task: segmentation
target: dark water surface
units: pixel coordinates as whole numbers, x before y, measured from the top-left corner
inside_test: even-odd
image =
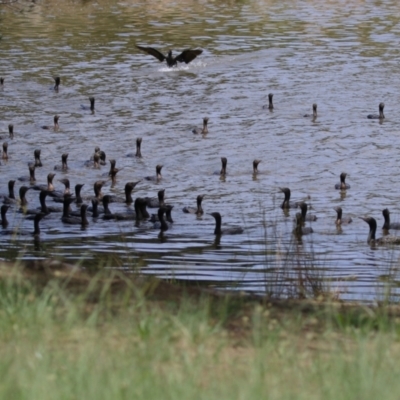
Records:
[[[33,150],[40,147],[44,166],[36,171],[38,182],[43,184],[64,151],[69,153],[69,172],[57,172],[56,187],[63,188],[57,180],[67,176],[73,185],[84,182],[83,196],[93,195],[93,183],[107,173],[108,165],[100,170],[82,167],[98,144],[120,169],[116,186],[106,185],[102,192],[122,195],[125,183],[155,173],[155,164],[164,164],[162,181],[158,183],[143,181],[135,188],[134,196],[155,196],[158,190],[165,187],[167,203],[173,204],[174,225],[163,237],[147,223],[92,221],[86,230],[63,225],[58,218],[44,218],[40,243],[25,235],[0,235],[1,255],[4,259],[55,257],[129,268],[136,265],[146,274],[192,280],[260,292],[264,290],[291,293],[299,276],[304,284],[323,278],[325,288],[336,291],[342,299],[372,300],[380,296],[383,281],[396,276],[400,247],[372,249],[366,244],[368,225],[357,217],[371,215],[378,220],[378,236],[383,222],[381,210],[388,206],[393,221],[400,220],[400,176],[399,167],[400,127],[399,92],[400,15],[397,1],[330,2],[310,1],[145,1],[62,1],[42,1],[16,9],[0,7],[0,76],[6,77],[4,88],[0,90],[0,130],[9,144],[9,161],[2,164],[0,186],[5,193],[8,180],[28,173],[27,163],[33,160]],[[314,234],[297,241],[292,236],[294,209],[285,215],[279,207],[283,197],[279,187],[291,187],[293,200],[307,200],[319,220],[313,223]],[[151,45],[163,51],[199,47],[205,51],[191,64],[172,69],[136,49],[134,44]],[[182,213],[182,206],[194,205],[197,194],[205,194],[203,205],[205,212],[220,211],[224,225],[244,225],[244,235],[213,237],[214,218],[206,214],[200,218]],[[355,221],[337,231],[334,207],[339,205]],[[346,170],[351,188],[344,195],[334,189],[341,172]],[[32,223],[10,208],[10,220],[25,230],[32,230]],[[366,114],[377,113],[379,102],[384,101],[386,118],[383,123],[366,119]],[[192,135],[191,128],[201,125],[203,116],[209,116],[209,135]],[[54,114],[60,114],[60,132],[43,131],[39,126],[52,123]],[[142,160],[125,156],[134,151],[136,137],[143,137]],[[220,157],[228,157],[228,174],[225,180],[212,173],[220,168]],[[96,99],[95,115],[80,109],[92,94]],[[316,122],[301,116],[318,103],[318,117]],[[269,92],[274,93],[275,112],[263,109]],[[38,191],[28,191],[30,207],[38,206]],[[262,159],[257,177],[252,176],[252,160]],[[15,140],[7,139],[7,124],[15,124]],[[51,90],[56,75],[62,76],[58,94]],[[111,211],[124,211],[122,205],[110,204]]]

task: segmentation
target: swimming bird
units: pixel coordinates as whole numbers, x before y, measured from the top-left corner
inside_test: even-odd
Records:
[[[99,180],[94,183],[94,190],[95,196],[97,199],[101,199],[103,196],[102,192],[101,191],[102,188],[107,181],[103,180]]]
[[[103,151],[101,150],[98,152],[99,156],[99,164],[102,165],[106,165],[106,153]]]
[[[115,170],[116,165],[116,161],[115,159],[111,159],[109,160],[110,164],[110,169],[108,175],[108,176],[112,176],[113,172],[114,168]]]
[[[342,215],[342,208],[339,206],[334,208],[337,214],[337,217],[335,222],[337,226],[348,224],[352,222],[352,218],[351,217],[343,218]]]
[[[161,62],[166,61],[168,66],[171,67],[175,66],[179,62],[185,62],[187,65],[204,51],[200,49],[187,49],[183,51],[177,56],[173,57],[171,49],[166,56],[159,51],[151,47],[145,47],[136,45],[137,48],[156,58]]]
[[[39,195],[39,199],[40,203],[41,206],[40,211],[45,214],[60,212],[63,210],[60,207],[48,206],[47,206],[46,202],[46,198],[49,193],[47,190],[42,190]]]
[[[25,196],[28,190],[30,190],[31,189],[25,186],[21,186],[19,190],[20,202],[20,206],[23,207],[27,205],[28,203]]]
[[[301,210],[301,214],[303,221],[315,221],[317,220],[317,216],[313,214],[309,214],[307,213],[308,209],[308,207],[307,203],[303,202],[302,201],[299,205]]]
[[[41,156],[41,150],[39,149],[35,149],[34,151],[35,167],[42,167]]]
[[[271,93],[269,93],[268,96],[269,103],[268,106],[263,106],[264,109],[267,108],[271,111],[273,111],[274,108],[273,103],[273,94]]]
[[[5,79],[2,77],[0,77],[0,86],[3,86],[4,84]]]
[[[214,212],[210,214],[210,215],[214,217],[216,225],[215,226],[214,234],[217,235],[222,235],[222,234],[227,235],[242,234],[244,230],[241,226],[236,227],[232,227],[223,229],[221,229],[222,219],[221,214],[218,212]]]
[[[120,203],[124,203],[128,205],[129,205],[133,203],[132,192],[136,185],[141,182],[140,179],[139,181],[126,183],[124,190],[125,196],[125,197],[118,196],[114,195],[109,195],[109,202],[111,203],[115,202]]]
[[[390,220],[390,213],[388,209],[386,207],[382,212],[384,219],[384,224],[382,227],[382,229],[387,230],[391,229],[398,230],[400,229],[400,223],[391,223]]]
[[[110,169],[108,175],[109,176],[111,177],[112,184],[115,184],[116,180],[116,176],[120,169],[116,168],[116,161],[115,159],[111,159],[109,160],[110,164]]]
[[[45,190],[49,192],[51,192],[55,190],[54,183],[53,185],[53,180],[56,174],[52,173],[49,173],[47,176],[47,185],[36,185],[32,186],[32,189],[37,190]]]
[[[135,210],[137,206],[138,206],[140,210],[140,215],[138,215],[137,219],[146,219],[150,217],[149,212],[148,214],[146,201],[144,198],[140,198],[140,197],[135,200]]]
[[[1,212],[1,219],[0,223],[3,228],[6,228],[8,225],[8,221],[6,215],[6,214],[9,208],[9,205],[2,205],[0,210]]]
[[[84,166],[98,168],[100,164],[100,153],[104,153],[104,164],[103,161],[101,165],[105,165],[105,159],[106,157],[104,152],[101,152],[100,147],[96,146],[93,154],[90,158],[90,159],[84,162]]]
[[[64,194],[63,207],[63,213],[61,219],[64,222],[65,219],[66,223],[73,224],[78,224],[82,221],[79,217],[73,216],[70,215],[70,206],[74,200],[74,199],[70,194],[66,194],[65,196]],[[69,218],[74,219],[77,221],[68,220]]]
[[[92,111],[91,112],[93,115],[95,111],[95,99],[92,95],[90,98],[89,96],[90,106],[88,106],[81,104],[81,109],[86,110]]]
[[[74,189],[75,191],[75,202],[78,204],[82,204],[83,202],[83,200],[81,196],[81,189],[83,188],[84,184],[76,184]]]
[[[135,199],[134,206],[134,211],[129,211],[126,213],[112,213],[112,216],[107,219],[126,220],[135,220],[137,221],[149,218],[149,214],[146,208],[146,202],[144,198],[139,197]],[[99,213],[96,209],[98,208],[93,206],[93,218],[95,215],[95,208],[96,210],[97,217]],[[110,212],[108,208],[108,212]]]
[[[8,183],[8,196],[6,195],[1,195],[0,197],[3,197],[3,202],[4,204],[8,204],[15,203],[16,201],[15,195],[14,192],[15,180],[9,180]]]
[[[55,84],[53,89],[56,91],[60,90],[59,89],[60,83],[60,77],[58,76],[56,77],[54,77]]]
[[[136,152],[135,156],[141,158],[142,156],[141,152],[141,148],[142,138],[140,137],[136,139]]]
[[[39,236],[40,234],[40,230],[39,223],[43,217],[47,214],[41,213],[35,215],[34,220],[34,231],[28,231],[20,229],[17,228],[4,230],[0,231],[0,234],[7,235],[28,235]]]
[[[22,213],[30,215],[26,218],[29,219],[34,219],[34,215],[41,213],[47,214],[61,212],[62,208],[59,207],[47,206],[46,202],[46,198],[49,192],[46,190],[41,190],[40,194],[39,195],[40,207],[38,210],[37,208],[33,209],[21,209]]]
[[[14,126],[13,124],[9,124],[8,126],[9,134],[9,138],[12,139],[14,138]]]
[[[194,128],[192,131],[193,134],[207,134],[208,132],[208,123],[209,119],[208,117],[204,117],[203,120],[203,127],[201,128]]]
[[[313,113],[311,114],[307,114],[303,115],[303,117],[316,119],[317,117],[317,105],[315,102],[312,107],[313,111]]]
[[[91,202],[92,204],[92,209],[91,207],[92,213],[92,217],[95,218],[99,217],[98,203],[98,199],[96,198],[92,198]]]
[[[102,199],[102,200],[104,211],[103,219],[109,220],[110,219],[115,219],[115,215],[110,211],[109,206],[110,200],[110,196],[108,195],[104,195]]]
[[[258,166],[261,161],[262,160],[256,159],[254,160],[253,161],[253,175],[257,175],[259,171],[258,170]]]
[[[198,216],[203,214],[202,203],[202,201],[204,197],[204,195],[198,195],[196,200],[197,204],[197,206],[196,208],[192,207],[184,207],[183,210],[184,213],[188,213],[195,214]]]
[[[159,163],[156,167],[156,175],[150,176],[146,176],[144,179],[151,181],[158,181],[162,178],[161,171],[163,167],[163,165],[159,165]]]
[[[112,185],[115,185],[116,181],[116,177],[117,173],[121,170],[117,168],[113,168],[110,172],[110,174]]]
[[[56,191],[56,190],[48,192],[48,196],[49,194],[53,199],[53,201],[63,203],[64,201],[64,196],[70,194],[70,183],[69,179],[65,178],[61,179],[58,181],[64,185],[64,190],[62,191]]]
[[[154,225],[154,229],[160,229],[161,232],[167,231],[169,228],[169,227],[164,218],[164,213],[166,212],[166,208],[164,207],[160,207],[157,214],[158,216],[158,223],[155,223]]]
[[[367,115],[367,118],[370,119],[376,119],[383,120],[385,118],[384,113],[384,106],[385,106],[383,102],[382,101],[379,105],[379,114],[371,114]]]
[[[100,154],[99,152],[95,152],[91,158],[91,159],[84,162],[84,166],[87,167],[92,167],[97,169],[100,168]]]
[[[3,146],[2,159],[4,160],[8,160],[8,144],[9,143],[5,142],[4,141]]]
[[[400,244],[400,236],[395,236],[387,235],[377,239],[376,236],[377,223],[374,217],[359,217],[363,220],[368,223],[368,224],[370,228],[367,240],[367,243],[371,245],[391,245]]]
[[[88,207],[86,204],[82,204],[80,208],[80,217],[70,216],[63,216],[62,218],[62,222],[67,224],[80,225],[83,227],[85,227],[89,225],[89,223],[87,219],[86,212]]]
[[[40,222],[46,214],[43,213],[37,214],[34,219],[34,231],[28,233],[34,236],[39,236],[40,234],[40,228],[39,224]]]
[[[304,221],[301,213],[296,213],[296,224],[294,229],[293,232],[296,236],[300,236],[309,234],[313,233],[313,229],[310,227],[304,227]]]
[[[340,175],[340,183],[336,184],[335,185],[335,189],[339,190],[343,190],[350,189],[350,185],[345,182],[345,181],[347,174],[348,173],[342,172]]]
[[[58,120],[59,122],[59,117],[60,116],[56,115],[54,117],[54,126],[48,125],[41,126],[42,129],[51,130],[57,131],[59,129],[59,125]]]
[[[225,157],[221,157],[221,170],[219,171],[215,171],[214,170],[213,175],[220,175],[221,177],[225,177],[227,174],[227,158]]]
[[[221,157],[221,161],[222,165],[220,173],[221,176],[226,176],[227,172],[226,170],[227,168],[227,158],[225,157]]]
[[[58,170],[67,171],[68,169],[67,158],[68,160],[69,153],[64,153],[61,155],[61,159],[62,163],[61,165],[56,165],[54,168],[54,170]]]
[[[165,219],[169,225],[170,228],[174,222],[172,218],[172,209],[175,207],[172,205],[165,205],[163,206],[165,209]],[[152,214],[149,220],[151,222],[156,223],[154,222],[159,222],[158,213],[156,214]],[[158,229],[160,227],[158,226],[154,226],[154,228]]]
[[[136,153],[130,153],[125,156],[128,157],[136,157],[141,158],[142,156],[141,152],[141,148],[142,138],[140,137],[136,139]]]
[[[296,202],[290,202],[291,192],[289,188],[280,188],[280,191],[283,192],[285,197],[281,205],[281,208],[284,209],[293,208],[297,208],[299,204]]]
[[[161,189],[163,190],[159,190],[157,194],[157,198],[155,198],[145,197],[146,202],[146,206],[150,208],[158,208],[164,206],[165,189]]]
[[[29,176],[23,176],[18,178],[19,181],[30,181],[31,185],[32,184],[36,181],[35,174],[35,166],[33,163],[29,163],[28,165],[29,171]]]
[[[114,212],[110,218],[110,219],[114,219],[118,221],[134,220],[138,221],[148,217],[148,214],[146,208],[146,204],[143,198],[138,198],[135,200],[134,207],[134,211],[128,210],[128,212],[120,213],[122,212],[115,213]],[[108,219],[107,217],[104,219]]]

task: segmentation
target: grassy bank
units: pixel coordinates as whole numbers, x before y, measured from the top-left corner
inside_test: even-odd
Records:
[[[280,399],[355,399],[397,398],[400,387],[398,358],[400,354],[398,336],[400,311],[395,307],[378,309],[336,304],[291,301],[271,303],[239,296],[224,296],[194,288],[184,288],[153,280],[147,280],[104,272],[93,276],[61,265],[33,266],[24,269],[2,265],[0,269],[0,366],[1,375],[0,398],[15,399],[243,399],[259,398]]]

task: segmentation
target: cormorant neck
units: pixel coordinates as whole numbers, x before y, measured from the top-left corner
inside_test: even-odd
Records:
[[[131,194],[133,189],[134,188],[129,187],[127,188],[126,186],[125,190],[125,194],[126,200],[125,199],[126,204],[131,204],[133,203],[133,199]]]
[[[41,217],[39,213],[35,218],[34,221],[34,231],[33,233],[35,236],[40,234],[40,230],[39,223],[42,217],[42,215]]]
[[[92,199],[92,217],[97,218],[99,216],[98,209],[98,200],[96,199]]]
[[[203,214],[202,203],[202,197],[198,197],[197,200],[197,207],[196,214]]]
[[[83,202],[81,195],[81,190],[83,186],[83,185],[78,184],[75,186],[75,190],[76,202],[79,204]]]
[[[376,240],[376,225],[374,228],[374,226],[370,224],[370,229],[367,241],[368,243],[372,242]]]
[[[141,145],[142,139],[140,138],[139,137],[136,141],[136,157],[142,157],[141,152]]]
[[[168,225],[164,219],[164,215],[165,209],[161,208],[159,208],[158,212],[158,216],[160,223],[161,227],[160,228],[161,231],[165,231],[168,230]]]
[[[274,106],[273,108],[273,94],[269,94],[268,96],[269,100],[269,107],[268,105],[269,110],[273,110]]]
[[[47,193],[45,191],[41,191],[40,195],[39,196],[40,203],[41,207],[41,211],[46,214],[48,213],[48,209],[45,200],[47,196]]]
[[[289,205],[291,194],[290,190],[286,189],[288,190],[282,190],[284,194],[285,197],[283,202],[282,203],[281,207],[282,209],[290,207],[289,206]]]
[[[2,159],[4,160],[8,160],[8,143],[6,142],[3,143],[3,148]]]
[[[35,167],[34,165],[29,167],[29,178],[30,182],[34,182],[36,181],[35,174]]]
[[[385,222],[384,220],[384,224],[382,228],[383,229],[389,230],[390,228],[390,213],[385,210],[384,209],[383,214],[382,212]]]
[[[110,161],[110,165],[109,176],[112,176],[113,172],[114,168],[115,170],[116,160],[108,160]]]
[[[308,210],[308,205],[305,203],[304,202],[301,206],[301,216],[303,220],[303,222],[305,221],[307,212]]]
[[[86,216],[86,211],[87,207],[86,205],[82,205],[81,208],[81,222],[82,226],[85,226],[89,224],[89,223]]]
[[[166,220],[171,223],[175,222],[173,221],[171,213],[172,211],[173,206],[167,206],[166,211]]]
[[[217,215],[215,217],[214,215],[216,225],[215,226],[214,234],[217,235],[221,235],[222,233],[221,226],[222,220],[221,216]]]
[[[11,181],[8,183],[9,197],[11,199],[15,199],[14,188],[15,181]]]
[[[67,218],[69,215],[70,205],[72,201],[72,199],[68,196],[64,196],[63,209],[63,213],[62,218]]]
[[[147,210],[147,206],[145,201],[144,200],[141,204],[141,212],[143,219],[146,219],[150,217],[150,216]]]
[[[342,210],[341,208],[336,210],[337,214],[336,224],[340,224],[341,223],[342,215]]]
[[[60,83],[60,78],[58,77],[56,77],[54,78],[55,82],[54,90],[57,91],[58,91]]]
[[[7,205],[6,207],[2,206],[1,209],[1,224],[3,228],[8,226],[8,221],[6,215],[8,209]]]
[[[22,206],[26,206],[28,203],[26,197],[25,198],[26,191],[24,191],[20,190],[20,205]]]
[[[109,201],[105,195],[103,198],[103,200],[104,214],[106,215],[110,215],[112,214],[109,208]]]

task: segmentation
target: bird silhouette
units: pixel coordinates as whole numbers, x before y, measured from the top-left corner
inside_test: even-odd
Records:
[[[198,56],[204,51],[200,49],[188,49],[184,50],[177,56],[173,58],[172,50],[169,51],[167,56],[155,49],[151,47],[143,47],[137,45],[136,47],[141,50],[152,56],[156,57],[160,62],[166,61],[168,66],[171,67],[175,66],[180,62],[184,62],[187,64],[194,60]]]

